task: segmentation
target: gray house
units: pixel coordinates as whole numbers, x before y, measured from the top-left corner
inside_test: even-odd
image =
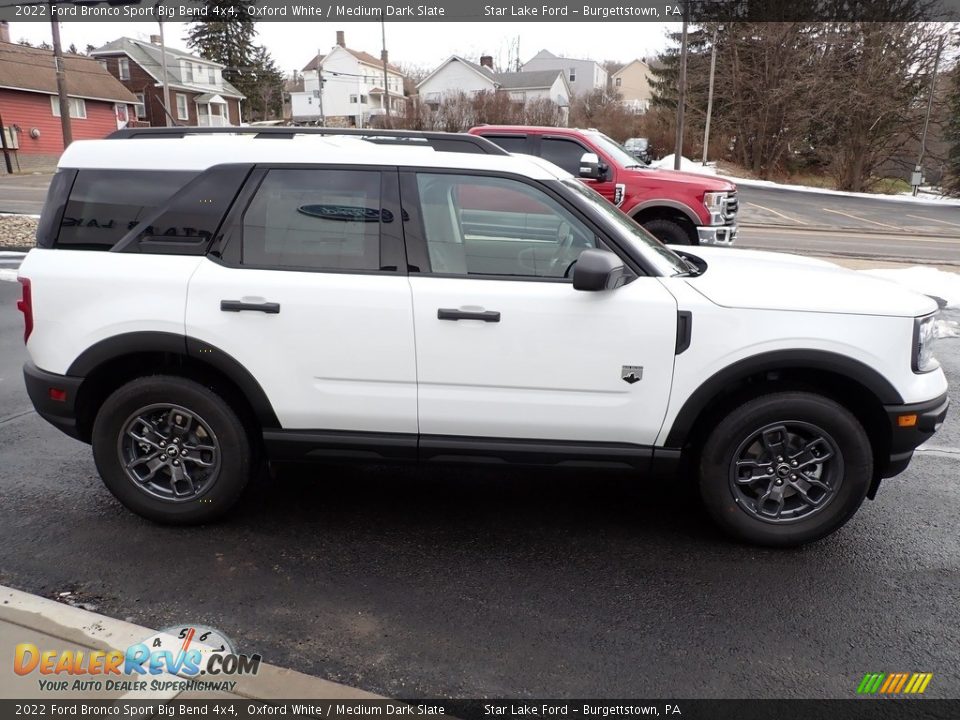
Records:
[[[562,71],[572,92],[578,95],[587,94],[595,90],[607,91],[608,75],[604,67],[594,60],[569,58],[557,56],[546,50],[542,50],[522,66],[522,72],[541,71]]]

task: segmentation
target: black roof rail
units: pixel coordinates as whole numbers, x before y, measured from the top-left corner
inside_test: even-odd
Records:
[[[292,138],[299,135],[354,136],[377,144],[423,144],[437,151],[500,155],[509,154],[499,146],[483,137],[461,133],[366,128],[298,127],[258,127],[254,126],[220,127],[175,126],[171,127],[126,128],[111,133],[107,139],[172,138],[181,138],[191,135],[253,135],[258,138]]]

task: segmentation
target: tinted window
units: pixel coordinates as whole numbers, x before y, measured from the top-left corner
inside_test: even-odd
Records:
[[[557,165],[575,176],[579,176],[580,161],[584,153],[590,152],[578,143],[564,139],[542,138],[541,143],[541,157]]]
[[[193,172],[165,171],[79,170],[63,215],[56,243],[57,247],[71,247],[108,250],[143,219],[197,175]]]
[[[243,217],[242,264],[295,269],[331,269],[376,270],[380,268],[380,223],[394,220],[388,211],[381,212],[379,172],[325,169],[274,169],[267,174]]]
[[[514,136],[483,136],[487,139],[490,140],[508,152],[513,153],[529,153],[526,137]]]
[[[582,250],[598,246],[592,231],[550,196],[535,187],[507,178],[420,173],[417,178],[425,236],[432,272],[445,274],[540,278],[569,278],[572,267]]]

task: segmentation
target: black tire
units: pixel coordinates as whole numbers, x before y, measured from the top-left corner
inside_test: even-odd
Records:
[[[846,408],[823,396],[805,392],[783,392],[758,397],[736,408],[719,422],[702,447],[699,465],[700,494],[708,512],[725,531],[739,539],[764,546],[789,547],[813,542],[837,530],[855,514],[866,496],[873,475],[873,456],[870,442],[861,424]],[[804,454],[795,454],[801,444],[808,448]]]
[[[93,426],[92,441],[95,463],[107,488],[128,509],[155,522],[180,525],[207,523],[221,517],[238,501],[255,470],[250,442],[244,425],[227,402],[212,390],[192,380],[176,376],[154,375],[134,379],[112,393],[99,410]],[[131,461],[133,468],[128,474],[126,463]]]
[[[682,245],[691,245],[692,241],[691,236],[686,226],[677,221],[668,219],[659,218],[646,221],[642,224],[644,228],[658,239],[665,244]]]

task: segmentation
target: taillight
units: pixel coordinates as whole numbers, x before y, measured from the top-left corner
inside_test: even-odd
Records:
[[[29,279],[24,277],[17,277],[22,287],[22,296],[17,304],[17,308],[23,313],[24,319],[24,343],[26,343],[33,329],[33,317],[32,300],[31,283]]]

